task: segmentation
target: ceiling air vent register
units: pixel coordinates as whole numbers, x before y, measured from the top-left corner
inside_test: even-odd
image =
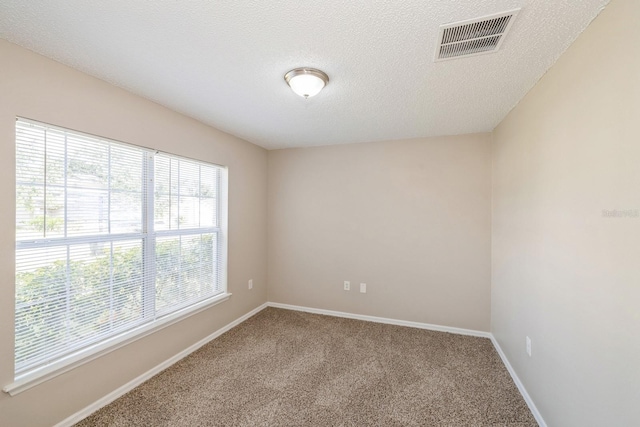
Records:
[[[511,27],[520,8],[511,11],[475,19],[443,25],[440,28],[440,32],[435,57],[435,61],[439,61],[495,52],[499,49],[507,33]]]

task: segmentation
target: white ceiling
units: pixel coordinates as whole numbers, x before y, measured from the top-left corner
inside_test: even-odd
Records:
[[[508,113],[607,3],[608,0],[327,0],[318,1],[286,0],[153,1],[139,0],[0,0],[0,37],[109,82],[268,149],[386,140],[491,131]],[[478,17],[522,7],[501,48],[497,53],[434,63],[439,25]],[[302,66],[317,67],[330,75],[330,83],[318,96],[306,100],[292,93],[282,78],[289,69]]]

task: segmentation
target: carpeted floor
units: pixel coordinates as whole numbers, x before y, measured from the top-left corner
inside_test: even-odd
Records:
[[[271,308],[267,308],[81,422],[76,426],[418,426],[538,426],[489,339],[464,336]]]

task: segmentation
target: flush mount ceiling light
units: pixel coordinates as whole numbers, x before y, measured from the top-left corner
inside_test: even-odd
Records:
[[[286,73],[284,78],[287,83],[295,93],[305,98],[314,96],[320,92],[329,81],[329,78],[327,74],[319,70],[311,68],[296,68]]]

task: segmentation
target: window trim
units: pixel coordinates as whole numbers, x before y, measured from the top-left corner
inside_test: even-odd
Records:
[[[219,261],[221,265],[219,281],[221,292],[189,305],[157,316],[154,320],[145,322],[130,329],[70,353],[54,361],[16,375],[13,382],[3,387],[3,391],[13,396],[118,349],[203,311],[229,299],[232,295],[228,290],[228,179],[229,170],[227,166],[174,154],[150,148],[54,125],[22,117],[16,117],[16,120],[96,138],[142,149],[148,153],[144,156],[153,156],[160,153],[176,158],[219,168],[218,225],[213,227],[205,227],[217,232],[220,252]],[[194,229],[153,231],[153,238],[171,235],[186,235],[195,233]],[[125,233],[93,237],[88,240],[110,241],[119,240],[139,234],[135,233]],[[26,242],[25,246],[55,245],[58,238]],[[151,208],[146,210],[147,216],[143,224],[146,229],[149,220],[154,221],[153,204],[149,204]],[[86,241],[87,237],[80,236],[71,238],[71,240]],[[147,193],[146,203],[149,203],[148,197],[153,191],[152,187]],[[151,234],[145,229],[141,234]],[[16,144],[14,131],[14,145]],[[16,245],[16,250],[20,247]]]
[[[229,299],[233,294],[225,292],[169,314],[151,323],[147,323],[66,356],[50,364],[28,372],[19,377],[12,383],[5,386],[2,390],[10,395],[14,396],[97,358],[110,353],[118,349],[203,311]]]

